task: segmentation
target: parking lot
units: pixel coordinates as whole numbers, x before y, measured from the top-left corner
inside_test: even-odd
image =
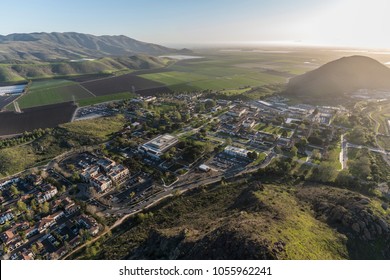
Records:
[[[233,157],[225,154],[225,153],[221,153],[217,155],[207,164],[212,168],[225,172],[231,169],[237,168],[238,167],[243,167],[249,164],[250,162],[251,161],[245,158]]]

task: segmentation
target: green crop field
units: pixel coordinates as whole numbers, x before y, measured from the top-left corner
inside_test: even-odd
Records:
[[[86,98],[93,96],[78,84],[70,81],[64,80],[51,80],[45,81],[33,82],[30,88],[27,93],[18,99],[18,103],[21,109],[39,106],[59,103],[66,102],[74,100],[78,100]]]
[[[77,101],[77,104],[81,107],[87,106],[95,104],[101,103],[118,100],[129,99],[134,97],[136,96],[132,93],[128,92],[122,92],[124,93],[119,93],[108,95],[92,97],[87,98]]]
[[[220,90],[224,89],[231,90],[230,94],[243,87],[260,86],[268,84],[281,83],[286,82],[286,78],[280,75],[276,72],[273,74],[253,68],[241,67],[236,64],[243,61],[238,58],[232,58],[229,56],[218,57],[210,56],[205,60],[191,60],[175,64],[168,67],[172,71],[148,74],[140,75],[145,78],[166,84],[173,90],[195,90],[199,89],[204,90],[208,89],[215,90]]]

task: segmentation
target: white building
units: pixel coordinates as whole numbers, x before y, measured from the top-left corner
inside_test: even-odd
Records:
[[[139,150],[154,158],[158,159],[167,151],[178,143],[178,139],[172,135],[166,134],[165,135],[161,135],[153,139],[139,147]]]
[[[198,167],[199,169],[200,170],[206,172],[210,171],[212,169],[210,167],[204,164],[202,164]]]
[[[246,158],[249,151],[245,149],[232,146],[227,146],[224,150],[225,153],[232,156],[237,157],[242,157]]]

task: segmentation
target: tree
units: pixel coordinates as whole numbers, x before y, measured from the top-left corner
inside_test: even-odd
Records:
[[[38,251],[36,244],[34,244],[31,246],[31,250],[35,255],[39,252]]]
[[[232,145],[232,140],[229,136],[227,139],[226,137],[225,144],[228,145]]]
[[[353,129],[349,134],[348,140],[353,143],[361,145],[365,143],[366,141],[365,132],[364,128],[360,126],[357,126],[353,128]]]
[[[68,164],[67,167],[71,172],[75,172],[76,170],[76,168],[74,164]]]
[[[49,213],[50,209],[50,206],[48,202],[47,201],[43,203],[41,208],[41,212],[45,214]]]
[[[321,182],[334,182],[334,181],[336,178],[337,174],[337,170],[329,163],[328,163],[324,162],[326,163],[321,163],[318,167],[313,170],[312,177],[313,180]]]
[[[347,187],[352,185],[354,182],[354,178],[349,174],[348,170],[344,170],[346,169],[340,171],[336,178],[336,181],[335,181],[338,185]]]
[[[31,204],[31,209],[36,212],[38,209],[38,203],[36,199],[32,199],[34,200],[31,200],[30,206]]]
[[[24,212],[27,210],[27,205],[22,201],[18,201],[17,203],[17,207],[19,211]]]
[[[15,185],[13,185],[10,187],[10,191],[14,197],[15,196],[16,196],[20,194],[19,190],[17,189]]]
[[[205,104],[203,103],[198,103],[195,108],[195,110],[197,113],[201,113],[205,112],[206,108],[205,109]]]
[[[298,148],[295,146],[294,145],[291,149],[291,153],[292,157],[297,157],[298,152]]]
[[[307,137],[303,137],[297,142],[296,146],[297,144],[297,147],[302,149],[307,146],[308,142],[309,141],[305,138]]]
[[[247,157],[251,160],[253,161],[257,159],[258,155],[257,152],[253,151],[251,152],[250,150],[247,154]]]
[[[182,119],[182,117],[179,111],[175,111],[173,115],[176,120],[180,122]]]
[[[318,149],[314,149],[312,152],[312,158],[316,160],[322,159],[321,158],[321,154],[319,150]]]
[[[355,160],[350,161],[349,163],[349,167],[351,171],[352,174],[361,179],[366,180],[369,175],[370,177],[371,171],[371,164],[370,159],[366,156],[361,156],[361,157]]]
[[[63,185],[61,185],[61,187],[59,189],[59,193],[61,194],[65,193],[66,189],[67,188]]]
[[[13,161],[12,156],[7,153],[3,150],[4,151],[0,151],[0,174],[7,174],[9,170],[10,166],[9,163]]]
[[[205,107],[206,109],[210,109],[216,106],[216,101],[212,100],[213,99],[208,99],[205,103]]]
[[[129,195],[130,199],[133,199],[136,194],[133,190]]]
[[[213,146],[210,142],[206,142],[204,146],[204,151],[207,155],[208,154],[214,151],[214,147]]]

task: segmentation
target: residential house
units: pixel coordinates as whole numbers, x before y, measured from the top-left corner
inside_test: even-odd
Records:
[[[80,214],[79,221],[78,219],[79,224],[87,229],[91,235],[95,236],[99,231],[99,226],[96,220],[95,219],[84,214],[82,214],[81,216]]]
[[[57,188],[53,186],[50,183],[42,188],[42,192],[38,192],[40,193],[36,194],[36,198],[38,203],[43,203],[49,200],[55,196],[58,192]]]

